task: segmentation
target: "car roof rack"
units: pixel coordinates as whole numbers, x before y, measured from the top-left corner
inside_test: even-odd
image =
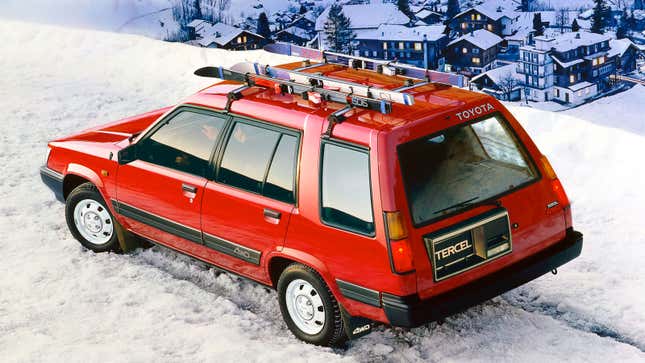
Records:
[[[336,64],[345,66],[356,69],[361,69],[389,75],[397,75],[429,83],[441,83],[462,88],[466,86],[465,77],[461,75],[431,70],[391,61],[371,59],[366,57],[356,56],[304,47],[282,42],[265,45],[264,50],[273,53],[300,57],[323,63],[305,65],[297,70],[302,71],[306,69],[320,66],[322,64]],[[421,84],[415,84],[413,85],[408,85],[408,89],[420,86]]]
[[[350,106],[372,110],[385,114],[391,113],[392,103],[397,103],[405,105],[414,105],[414,99],[412,95],[397,91],[378,88],[357,83],[349,82],[319,75],[306,73],[267,66],[262,66],[257,63],[241,62],[230,68],[218,67],[204,67],[195,71],[195,75],[222,79],[246,84],[228,94],[227,111],[231,102],[242,97],[241,91],[253,86],[272,88],[281,93],[296,94],[300,95],[305,99],[312,97],[318,97],[322,100],[346,104]]]

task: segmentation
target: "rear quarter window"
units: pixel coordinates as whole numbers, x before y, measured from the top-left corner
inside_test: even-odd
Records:
[[[324,223],[335,227],[366,235],[374,235],[375,231],[371,194],[369,154],[366,150],[326,141],[322,145],[321,190],[321,218]]]

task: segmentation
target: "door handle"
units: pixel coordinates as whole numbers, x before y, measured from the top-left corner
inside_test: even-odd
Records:
[[[197,187],[186,184],[182,184],[182,190],[188,192],[192,193],[196,193],[197,191]]]
[[[267,208],[265,208],[264,211],[264,216],[270,218],[276,219],[280,219],[281,217],[281,213]]]

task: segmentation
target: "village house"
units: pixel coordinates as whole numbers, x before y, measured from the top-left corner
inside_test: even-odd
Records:
[[[370,32],[362,32],[360,36],[356,38],[357,48],[355,55],[378,59],[395,60],[421,67],[434,69],[437,67],[439,58],[443,56],[443,50],[448,42],[448,38],[444,33],[445,26],[441,25],[408,27],[403,25],[394,25],[384,24]]]
[[[515,101],[520,100],[521,96],[522,83],[521,82],[521,75],[517,73],[515,64],[508,64],[488,71],[474,77],[470,80],[470,84],[478,89],[495,97],[501,100],[508,101]]]
[[[451,67],[453,71],[459,71],[466,73],[478,74],[486,71],[492,69],[502,41],[501,37],[485,29],[479,29],[461,36],[447,44],[446,56],[447,62]]]
[[[425,8],[421,8],[420,10],[415,13],[414,14],[416,18],[417,19],[425,24],[429,25],[438,23],[442,21],[443,15],[439,13]]]
[[[570,104],[581,104],[609,87],[609,75],[616,71],[616,61],[620,51],[612,51],[610,44],[611,36],[586,32],[568,32],[555,37],[540,36],[535,38],[535,45],[521,47],[519,63],[517,70],[523,77],[523,81],[528,99],[538,101],[556,100]]]
[[[482,4],[468,9],[454,16],[449,23],[450,29],[457,34],[461,35],[475,31],[480,29],[484,29],[501,37],[513,34],[514,30],[514,23],[519,14],[514,11],[506,9],[500,6],[494,6],[494,4],[486,5]]]
[[[200,19],[191,21],[187,26],[191,40],[187,43],[209,48],[218,48],[232,50],[245,50],[260,49],[268,42],[265,38],[253,32],[235,27],[222,23],[213,23]]]
[[[358,38],[363,36],[363,33],[377,30],[381,24],[400,25],[408,24],[411,20],[398,9],[396,5],[391,3],[369,3],[365,4],[342,5],[342,13],[351,20],[351,29]],[[319,49],[329,49],[326,43],[325,24],[328,18],[330,7],[327,7],[317,18],[315,26],[316,35]]]

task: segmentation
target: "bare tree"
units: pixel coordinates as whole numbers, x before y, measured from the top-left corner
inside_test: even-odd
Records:
[[[201,9],[203,16],[205,19],[215,23],[220,22],[225,22],[230,21],[230,15],[227,13],[230,8],[231,4],[231,0],[201,0]]]
[[[569,25],[569,9],[567,8],[562,8],[557,11],[556,18],[556,25],[559,29],[560,27],[560,32],[563,33],[565,32],[565,28]]]
[[[498,86],[500,90],[506,98],[506,100],[510,100],[512,92],[517,88],[520,84],[519,80],[513,75],[511,71],[509,71],[502,75],[498,83]]]

